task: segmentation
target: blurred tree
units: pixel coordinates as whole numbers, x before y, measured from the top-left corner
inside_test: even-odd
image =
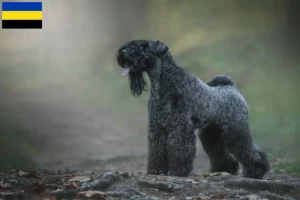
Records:
[[[300,49],[299,45],[300,43],[300,14],[299,10],[300,6],[300,1],[298,0],[286,0],[287,20],[286,27],[287,25],[287,33],[288,39],[289,49],[291,49],[291,54],[292,52],[296,52],[298,53]]]

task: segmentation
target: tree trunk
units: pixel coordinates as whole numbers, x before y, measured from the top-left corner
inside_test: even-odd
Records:
[[[288,47],[292,54],[293,53],[298,53],[300,49],[300,11],[299,13],[300,5],[300,1],[298,0],[286,0],[287,16],[287,22],[286,26]]]

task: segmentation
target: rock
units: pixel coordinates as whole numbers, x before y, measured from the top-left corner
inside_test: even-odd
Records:
[[[0,191],[0,196],[3,197],[12,196],[15,194],[13,192],[5,191]]]
[[[20,175],[18,176],[26,177],[35,178],[39,178],[40,176],[38,172],[34,170],[20,170],[18,174]]]
[[[14,179],[10,179],[7,181],[11,184],[19,184],[19,181]]]
[[[146,194],[134,189],[123,189],[119,190],[106,192],[109,197],[117,198],[118,199],[135,200],[160,200],[159,198],[148,196]]]
[[[0,181],[0,189],[8,189],[12,188],[12,185],[11,185],[7,183],[1,183]]]
[[[143,180],[139,180],[137,183],[140,188],[151,188],[160,190],[164,191],[173,192],[178,191],[184,188],[184,185],[174,183],[170,182],[157,181]]]
[[[205,178],[209,177],[222,176],[226,176],[231,175],[229,173],[225,172],[215,172],[211,173],[204,173],[201,175],[199,175]]]
[[[102,174],[98,180],[90,181],[92,182],[87,182],[83,183],[80,189],[81,191],[92,190],[104,190],[110,187],[111,185],[120,180],[120,177],[118,172],[107,172],[103,174]]]
[[[18,176],[27,176],[28,174],[28,173],[21,170],[20,170],[18,174],[20,175]]]
[[[127,172],[122,172],[121,171],[120,176],[125,177],[129,177],[131,174]]]
[[[266,200],[268,199],[262,198],[260,196],[253,194],[249,195],[247,195],[248,199],[249,200]]]
[[[206,196],[196,196],[194,197],[186,197],[186,200],[209,200],[213,199],[213,198]]]
[[[81,182],[81,183],[90,181],[92,179],[90,177],[86,176],[76,176],[71,178],[67,181],[72,182]]]
[[[107,195],[104,192],[100,191],[96,191],[88,190],[90,191],[86,191],[80,192],[77,194],[78,198],[90,199],[105,200],[107,199]]]
[[[209,200],[214,199],[214,197],[213,198],[204,194],[201,193],[196,196],[192,197],[191,196],[191,200]],[[215,198],[216,199],[222,199],[220,198]]]

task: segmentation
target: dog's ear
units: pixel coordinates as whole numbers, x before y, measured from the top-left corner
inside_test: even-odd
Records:
[[[159,55],[164,54],[169,50],[169,47],[164,44],[158,40],[157,39],[155,50],[156,54],[161,54]]]

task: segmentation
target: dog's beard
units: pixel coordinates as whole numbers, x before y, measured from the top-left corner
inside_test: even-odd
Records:
[[[129,73],[130,87],[131,91],[134,96],[140,96],[143,91],[147,89],[146,88],[147,85],[143,75],[143,72],[141,71],[130,71]]]

